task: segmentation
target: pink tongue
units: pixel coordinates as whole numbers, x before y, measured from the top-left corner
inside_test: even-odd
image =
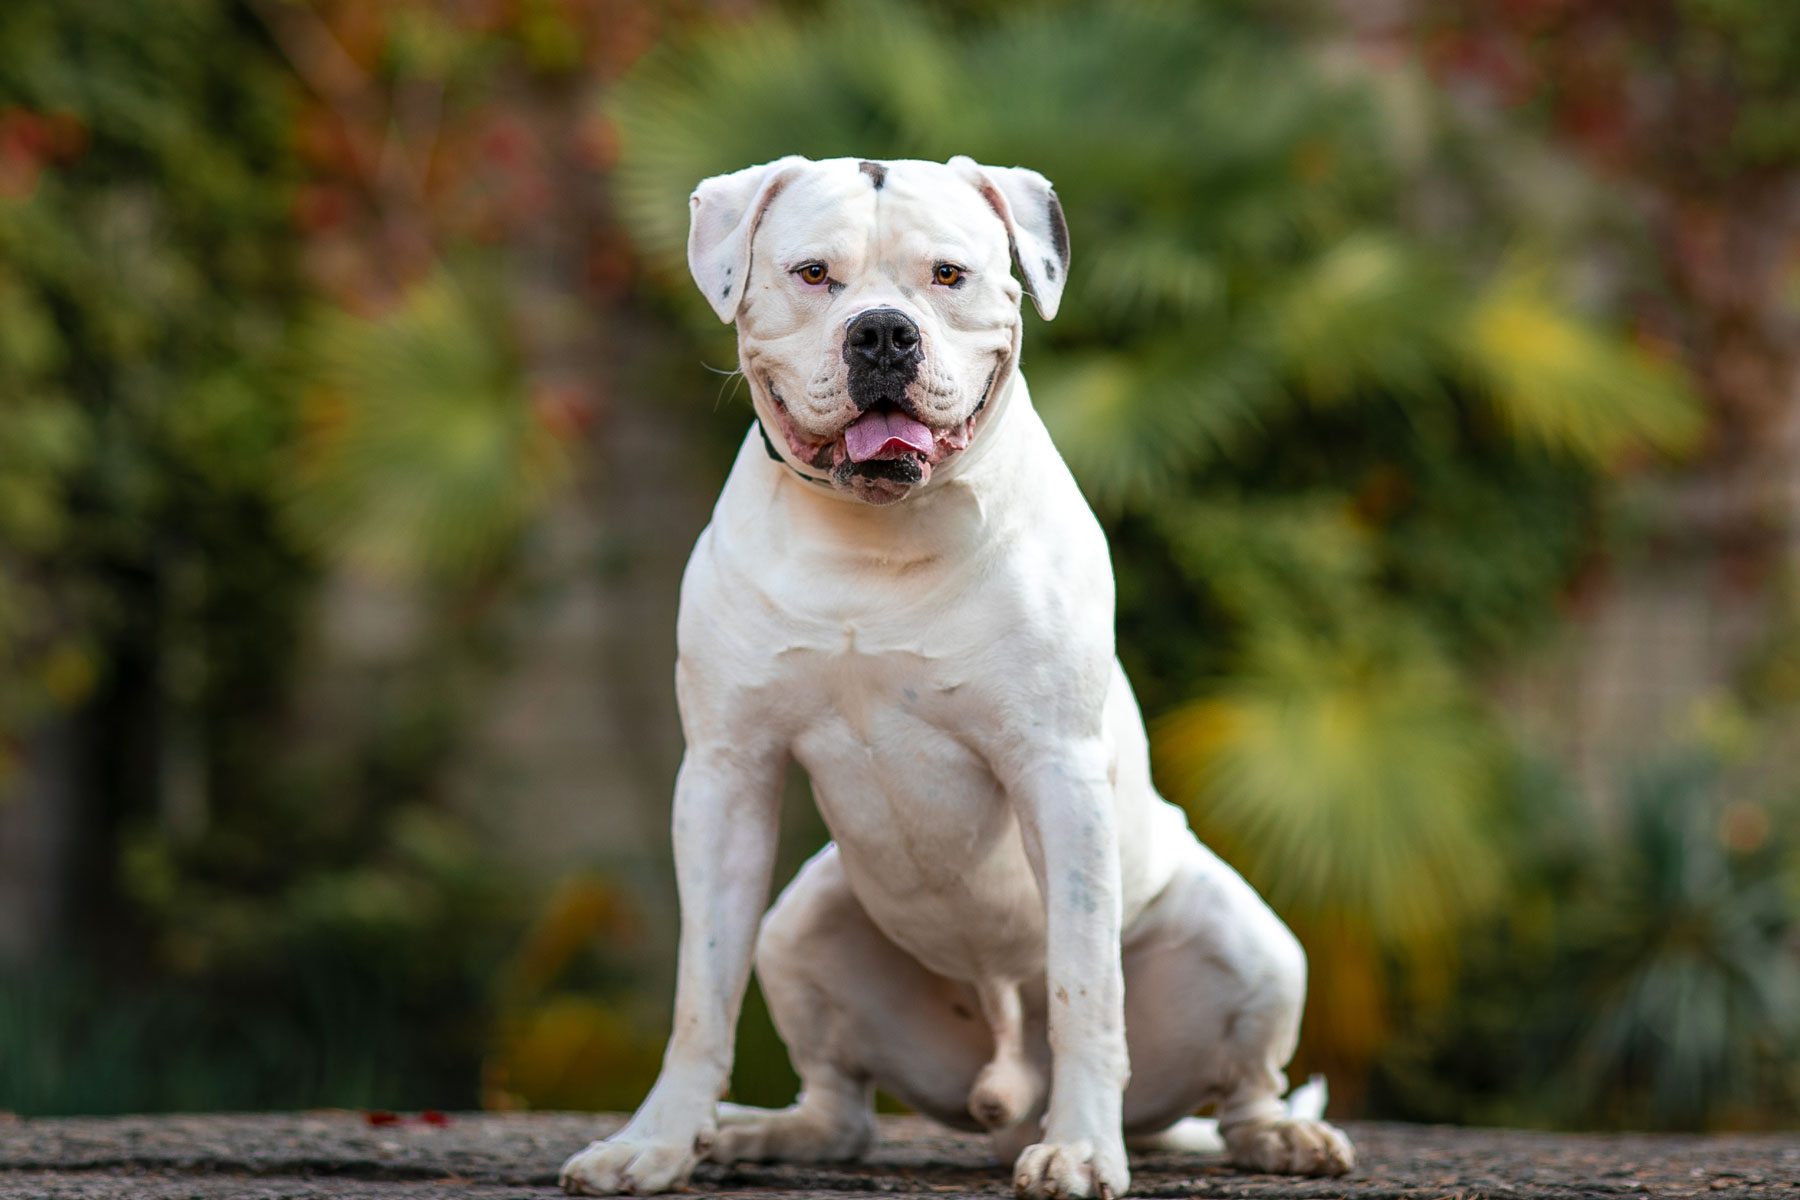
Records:
[[[908,453],[930,454],[933,444],[933,435],[926,426],[896,410],[871,409],[845,429],[846,447],[850,459],[855,462],[900,457]]]

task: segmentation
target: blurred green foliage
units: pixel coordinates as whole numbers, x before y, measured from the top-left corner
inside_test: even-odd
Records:
[[[611,86],[681,6],[645,5],[627,22],[570,0],[453,8],[427,0],[29,0],[0,7],[0,797],[35,726],[68,713],[98,798],[82,954],[0,982],[0,1109],[41,1112],[282,1105],[629,1107],[654,1073],[665,1012],[645,1008],[643,931],[620,881],[577,877],[546,891],[510,875],[443,802],[443,782],[509,649],[538,531],[585,449],[577,440],[600,405],[658,403],[693,379],[633,346],[589,392],[537,372],[569,363],[568,274],[597,308],[718,364],[732,351],[682,270],[688,192],[701,177],[785,154],[975,158],[1034,166],[1054,180],[1074,230],[1074,272],[1057,322],[1025,317],[1032,393],[1113,539],[1122,652],[1154,727],[1160,781],[1296,927],[1313,957],[1303,1069],[1327,1067],[1341,1100],[1416,1119],[1681,1126],[1777,1122],[1800,1098],[1793,780],[1741,778],[1728,745],[1678,749],[1620,784],[1609,813],[1515,744],[1485,686],[1558,619],[1572,582],[1610,538],[1620,481],[1702,439],[1701,407],[1654,340],[1622,331],[1618,292],[1575,277],[1602,236],[1604,257],[1645,252],[1604,191],[1579,180],[1554,218],[1516,180],[1519,139],[1473,127],[1413,61],[1359,66],[1309,3],[1056,0],[970,6],[899,0],[761,7],[687,25]],[[1421,57],[1477,64],[1607,163],[1679,176],[1702,158],[1711,187],[1794,161],[1791,19],[1739,0],[1666,0],[1597,16],[1576,6],[1433,7]],[[416,624],[405,659],[367,672],[344,743],[303,754],[289,740],[309,618],[332,571],[380,579],[407,600]],[[1679,89],[1708,133],[1683,142],[1595,118],[1661,45],[1634,22],[1680,23]],[[1712,715],[1749,738],[1800,702],[1797,618]],[[772,1034],[755,1027],[740,1058],[738,1099],[781,1102]],[[621,214],[662,294],[632,289],[639,265],[618,233],[568,197],[598,191]],[[1591,65],[1586,21],[1630,27]]]
[[[424,1108],[477,1102],[473,1068],[489,1045],[491,998],[525,909],[525,897],[502,881],[467,835],[437,813],[417,807],[396,812],[373,846],[354,854],[289,817],[265,820],[261,845],[247,844],[236,829],[192,848],[145,830],[127,847],[123,869],[135,924],[149,932],[149,974],[64,960],[0,979],[0,1106],[27,1114],[335,1106]]]
[[[80,939],[49,961],[0,980],[0,1111],[77,1112],[198,1107],[475,1105],[496,1018],[495,993],[532,898],[440,803],[436,782],[469,719],[466,698],[495,652],[490,630],[466,612],[471,586],[490,589],[532,505],[556,479],[559,461],[524,398],[488,291],[464,292],[446,274],[423,281],[388,315],[329,310],[299,269],[298,86],[254,12],[229,0],[80,0],[5,5],[0,18],[0,803],[13,785],[11,753],[36,723],[67,711],[77,750],[76,770]],[[291,710],[305,625],[325,566],[349,556],[431,583],[419,657],[371,679],[355,743],[322,758],[296,749]]]
[[[77,0],[67,5],[9,4],[0,15],[0,119],[7,144],[0,215],[0,583],[0,729],[105,688],[119,667],[108,644],[173,632],[170,671],[179,699],[216,728],[254,710],[265,680],[279,677],[286,628],[307,573],[275,526],[269,488],[293,413],[281,366],[298,291],[286,230],[293,165],[287,154],[287,85],[275,62],[245,41],[242,13],[214,0]],[[194,53],[208,43],[245,47],[241,57]]]
[[[499,567],[568,472],[567,452],[522,394],[521,370],[504,336],[509,320],[500,283],[472,270],[459,275],[446,270],[414,286],[394,310],[372,318],[330,309],[316,318],[304,348],[313,379],[308,398],[308,435],[299,449],[292,510],[299,526],[320,550],[387,577],[454,583]]]
[[[1503,832],[1519,877],[1510,905],[1465,930],[1467,964],[1447,1002],[1414,1006],[1377,1068],[1375,1103],[1400,1117],[1514,1125],[1661,1128],[1780,1124],[1800,1100],[1800,969],[1792,950],[1800,925],[1796,795],[1789,793],[1755,799],[1727,786],[1730,758],[1697,747],[1654,758],[1623,781],[1615,827],[1539,772]]]

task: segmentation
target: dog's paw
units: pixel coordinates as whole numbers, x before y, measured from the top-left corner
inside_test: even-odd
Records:
[[[1122,1141],[1116,1140],[1099,1145],[1087,1140],[1064,1143],[1039,1143],[1026,1147],[1015,1163],[1013,1174],[1016,1193],[1027,1200],[1114,1200],[1125,1195],[1129,1186],[1130,1176]]]
[[[787,1109],[767,1110],[720,1104],[718,1130],[701,1139],[700,1150],[710,1161],[727,1164],[742,1161],[843,1161],[860,1157],[873,1141],[876,1127],[866,1113],[834,1115],[804,1104]]]
[[[998,1059],[987,1064],[979,1074],[969,1096],[968,1111],[988,1131],[1006,1130],[1020,1122],[1037,1103],[1043,1090],[1042,1076],[1029,1064],[1018,1059]]]
[[[654,1194],[677,1188],[686,1182],[697,1160],[694,1144],[633,1140],[596,1141],[569,1159],[562,1168],[559,1181],[565,1193],[581,1195]]]
[[[1223,1131],[1228,1153],[1234,1165],[1263,1173],[1315,1176],[1333,1176],[1345,1174],[1356,1165],[1353,1145],[1340,1130],[1321,1120],[1288,1118],[1244,1123]]]

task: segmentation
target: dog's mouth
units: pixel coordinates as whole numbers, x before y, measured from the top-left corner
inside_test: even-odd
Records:
[[[847,456],[852,463],[861,464],[874,461],[897,460],[912,456],[928,458],[936,447],[936,438],[932,430],[885,399],[879,402],[846,426],[842,435]]]
[[[795,458],[828,473],[832,483],[871,503],[886,504],[902,498],[917,486],[929,481],[933,467],[968,447],[982,404],[968,419],[951,429],[934,429],[915,418],[890,399],[879,401],[846,425],[834,438],[810,439],[795,426],[780,393],[771,385],[769,391],[779,415],[783,435]]]

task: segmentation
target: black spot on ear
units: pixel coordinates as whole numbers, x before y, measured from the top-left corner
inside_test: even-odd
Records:
[[[1065,215],[1053,189],[1047,197],[1047,214],[1052,244],[1057,257],[1065,268],[1069,262],[1070,252],[1069,236]]]
[[[1054,262],[1047,258],[1043,260],[1043,265],[1047,278],[1052,281],[1056,280],[1057,276],[1057,268]]]
[[[878,191],[884,187],[887,172],[887,168],[882,164],[876,162],[864,160],[859,162],[859,170],[871,178],[874,189]]]
[[[728,282],[720,294],[721,299],[728,298],[731,293],[732,289],[731,285]]]

